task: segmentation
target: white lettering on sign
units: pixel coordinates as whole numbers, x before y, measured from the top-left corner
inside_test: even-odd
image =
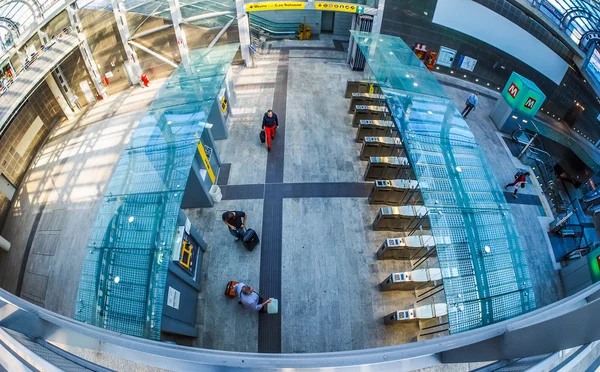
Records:
[[[527,108],[532,109],[536,102],[536,100],[530,97],[529,97],[524,106]]]
[[[515,98],[517,95],[519,91],[519,88],[513,83],[512,82],[508,89],[508,94],[513,98]]]

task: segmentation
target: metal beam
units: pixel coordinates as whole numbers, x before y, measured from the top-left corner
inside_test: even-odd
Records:
[[[253,64],[252,56],[250,50],[250,29],[248,15],[245,11],[245,7],[244,0],[235,0],[236,4],[236,10],[238,22],[238,28],[241,54],[244,61],[246,67],[251,67]]]
[[[72,27],[79,40],[79,48],[88,72],[96,90],[100,96],[104,97],[108,96],[106,88],[103,83],[98,67],[88,43],[84,32],[83,31],[80,19],[78,13],[77,3],[74,3],[67,7],[67,13]]]
[[[130,40],[128,43],[151,55],[168,64],[177,69],[178,65],[172,61],[165,57],[155,52],[150,49]]]
[[[376,33],[380,33],[381,31],[382,24],[385,5],[385,0],[379,0],[377,6],[377,10],[373,20],[372,31],[370,32]]]
[[[188,62],[189,49],[188,48],[186,35],[184,30],[182,26],[183,20],[179,0],[168,0],[169,8],[177,42],[179,52],[182,62],[186,67],[189,63]]]
[[[126,9],[123,0],[111,0],[111,4],[121,39],[121,41],[127,57],[127,61],[125,63],[125,70],[130,81],[133,84],[137,83],[143,85],[141,78],[143,72],[139,62],[139,60],[135,51],[129,44],[130,34],[126,16]]]
[[[148,30],[141,32],[130,37],[130,40],[133,39],[139,38],[162,30],[168,29],[169,28],[173,26],[170,24],[166,24],[162,26],[161,26]]]
[[[226,31],[228,29],[235,19],[236,18],[232,18],[220,31],[211,42],[208,47],[210,48],[211,47],[215,45],[216,43],[220,38]]]
[[[184,19],[183,21],[188,23],[194,21],[208,19],[220,16],[227,15],[234,15],[234,12],[230,11],[223,11],[219,12],[215,12],[204,14],[194,16]]]

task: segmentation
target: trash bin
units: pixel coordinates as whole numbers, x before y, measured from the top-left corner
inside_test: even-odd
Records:
[[[210,187],[209,193],[215,203],[220,202],[222,199],[222,193],[220,188],[218,185],[214,185]]]

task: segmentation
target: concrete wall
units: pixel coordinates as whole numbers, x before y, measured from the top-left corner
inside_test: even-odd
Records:
[[[62,32],[63,28],[67,28],[71,26],[69,18],[67,12],[63,11],[50,21],[43,27],[43,31],[51,38],[58,33]]]
[[[6,131],[0,140],[0,172],[14,185],[19,185],[28,167],[41,145],[47,137],[51,130],[58,121],[63,119],[64,115],[46,83],[42,83],[35,91],[10,123]],[[19,155],[14,149],[20,142],[31,125],[38,116],[42,119],[43,124],[23,156]]]
[[[96,97],[98,94],[90,76],[88,73],[84,60],[79,49],[76,49],[72,54],[63,61],[60,65],[68,84],[72,91],[71,93],[77,96],[79,104],[83,107],[92,102],[87,101],[84,94],[79,85],[82,81],[88,81],[88,84]]]
[[[349,13],[335,12],[334,21],[334,27],[333,34],[343,36],[350,36],[350,29],[352,25],[353,14]]]

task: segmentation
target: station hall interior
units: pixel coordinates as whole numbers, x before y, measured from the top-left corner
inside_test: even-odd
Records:
[[[82,370],[105,371],[221,370],[560,371],[593,371],[600,366],[600,331],[587,329],[597,314],[600,268],[600,3],[593,0],[367,0],[345,1],[171,0],[1,0],[0,13],[0,370]]]

